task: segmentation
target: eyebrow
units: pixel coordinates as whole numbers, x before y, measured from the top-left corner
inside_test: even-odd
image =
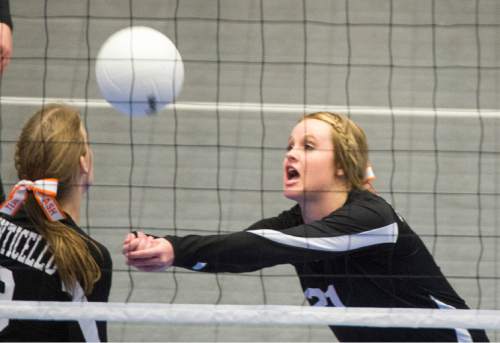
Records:
[[[317,139],[314,135],[310,134],[306,134],[304,137],[305,140],[312,140],[316,141]],[[290,142],[294,140],[294,137],[293,136],[289,136],[288,140],[286,141],[289,142]]]
[[[315,136],[311,134],[307,134],[303,137],[306,139],[311,139],[315,141],[316,140],[317,140]]]

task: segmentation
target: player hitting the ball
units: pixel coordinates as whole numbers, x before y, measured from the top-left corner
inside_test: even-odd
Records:
[[[261,220],[241,232],[219,235],[189,235],[183,237],[168,235],[160,239],[140,233],[136,236],[129,233],[124,242],[123,251],[128,264],[144,271],[164,270],[172,265],[202,272],[248,272],[280,264],[293,264],[298,275],[306,298],[312,306],[425,308],[442,309],[468,309],[467,305],[447,281],[424,244],[408,224],[383,198],[365,189],[368,163],[368,148],[365,132],[351,120],[340,114],[321,112],[305,115],[293,129],[290,135],[283,163],[283,179],[284,195],[298,204],[274,217]],[[385,328],[330,326],[339,341],[488,341],[484,330],[468,330],[463,328],[441,329]]]

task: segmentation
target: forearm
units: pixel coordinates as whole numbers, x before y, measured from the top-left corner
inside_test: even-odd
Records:
[[[258,248],[251,247],[251,242],[245,242],[245,237],[240,233],[237,234],[204,236],[192,235],[182,237],[172,236],[164,237],[172,244],[174,252],[174,265],[188,269],[206,272],[247,272],[266,267],[260,262]]]
[[[182,237],[170,236],[165,237],[172,245],[174,252],[174,258],[173,265],[193,270],[207,272],[248,272],[280,264],[305,262],[325,256],[325,252],[306,250],[274,243],[253,234],[245,232],[238,232],[232,234],[207,236],[191,235]]]

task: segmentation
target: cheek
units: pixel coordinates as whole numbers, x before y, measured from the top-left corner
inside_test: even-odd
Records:
[[[333,183],[334,179],[334,171],[332,159],[330,156],[326,156],[317,156],[317,158],[312,158],[308,159],[307,163],[306,176],[306,183],[312,187],[317,188],[324,188],[328,187]]]

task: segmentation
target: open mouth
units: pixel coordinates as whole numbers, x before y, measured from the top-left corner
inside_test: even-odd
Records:
[[[290,166],[289,165],[286,169],[287,175],[287,179],[289,180],[293,180],[299,178],[300,174],[299,173],[294,167]]]

